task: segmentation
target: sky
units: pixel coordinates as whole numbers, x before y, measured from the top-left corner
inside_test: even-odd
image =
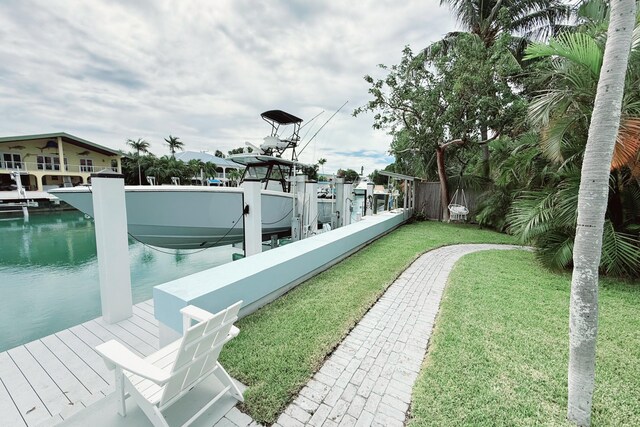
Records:
[[[371,100],[363,76],[384,77],[377,64],[398,64],[405,44],[418,51],[456,28],[452,13],[437,0],[363,0],[359,1],[251,0],[0,0],[0,136],[65,132],[111,148],[127,150],[126,139],[142,138],[150,143],[150,151],[158,156],[170,154],[163,138],[178,136],[188,151],[226,152],[248,141],[258,146],[271,129],[260,117],[260,112],[281,109],[308,121],[324,110],[323,114],[302,129],[302,146],[343,103],[348,102],[303,150],[298,160],[312,164],[325,157],[324,172],[331,173],[340,168],[363,169],[366,175],[393,162],[388,153],[391,137],[384,131],[372,129],[373,113],[352,117],[353,110]]]

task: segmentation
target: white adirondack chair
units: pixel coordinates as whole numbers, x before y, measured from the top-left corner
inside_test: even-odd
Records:
[[[239,330],[233,324],[236,320],[242,301],[240,301],[215,315],[194,306],[187,306],[181,310],[184,319],[183,338],[142,359],[114,339],[96,347],[97,352],[101,354],[109,369],[115,369],[115,379],[118,407],[118,413],[122,416],[126,416],[125,398],[127,394],[132,397],[146,415],[156,427],[170,427],[161,412],[176,402],[210,374],[214,374],[225,388],[185,423],[181,427],[187,427],[227,392],[240,401],[245,401],[241,392],[217,360],[223,345],[238,334]],[[192,320],[198,322],[192,327]]]

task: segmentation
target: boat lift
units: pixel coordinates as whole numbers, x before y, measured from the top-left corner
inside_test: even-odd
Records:
[[[26,191],[22,185],[21,176],[27,173],[26,172],[20,171],[12,171],[10,174],[12,180],[16,182],[17,191],[19,196],[18,200],[21,200],[18,202],[4,203],[0,206],[5,207],[10,207],[21,208],[25,222],[29,220],[29,216],[28,207],[37,207],[38,203],[34,201],[27,199]]]

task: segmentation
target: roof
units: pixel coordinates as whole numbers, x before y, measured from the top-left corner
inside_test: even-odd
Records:
[[[261,114],[261,118],[272,120],[278,123],[286,125],[296,123],[301,123],[303,120],[299,118],[281,110],[270,110]]]
[[[379,175],[387,176],[395,179],[413,181],[418,178],[406,175],[404,175],[387,171],[379,171]]]
[[[116,155],[120,156],[122,154],[119,150],[114,150],[109,148],[92,142],[63,132],[55,132],[57,133],[52,133],[29,135],[14,136],[4,137],[0,137],[0,144],[4,143],[22,141],[29,141],[45,139],[57,139],[59,136],[63,142],[82,147],[91,149],[101,154],[110,155]]]
[[[175,158],[184,162],[196,159],[206,163],[208,162],[213,163],[218,167],[233,168],[239,169],[244,167],[237,163],[224,158],[218,157],[208,153],[204,152],[184,151],[175,154]]]

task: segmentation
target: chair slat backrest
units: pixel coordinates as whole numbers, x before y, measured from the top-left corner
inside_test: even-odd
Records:
[[[187,389],[204,374],[211,369],[203,369],[205,365],[208,366],[210,360],[215,353],[214,365],[226,338],[237,317],[240,306],[240,302],[213,315],[210,319],[196,324],[188,328],[184,333],[181,344],[171,371],[173,377],[166,383],[159,405],[163,405],[180,394],[183,390]],[[229,316],[229,311],[235,311],[235,315]]]
[[[214,342],[212,351],[207,356],[201,371],[201,375],[204,375],[211,371],[215,366],[221,350],[229,333],[230,330],[238,316],[239,311],[243,301],[241,301],[227,308],[223,322],[225,325],[225,333],[220,332],[217,336]]]

